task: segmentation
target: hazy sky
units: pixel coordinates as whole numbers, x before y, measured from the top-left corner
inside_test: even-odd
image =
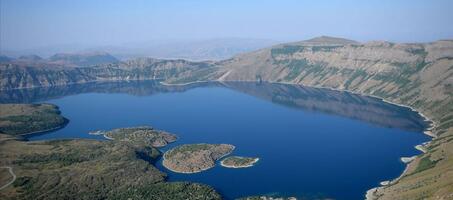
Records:
[[[344,37],[361,41],[376,40],[386,40],[400,42],[419,42],[453,38],[453,0],[330,0],[305,1],[301,0],[277,0],[273,1],[257,0],[178,0],[127,0],[122,1],[108,0],[97,1],[93,0],[0,0],[0,49],[23,49],[57,45],[118,45],[136,42],[167,39],[204,39],[230,37],[275,39],[283,41],[300,40],[322,35]]]

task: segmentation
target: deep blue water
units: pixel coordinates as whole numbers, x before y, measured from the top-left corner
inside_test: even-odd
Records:
[[[404,169],[404,164],[400,161],[400,157],[418,154],[414,146],[428,140],[421,132],[425,125],[420,117],[407,109],[384,103],[376,99],[339,92],[273,84],[239,83],[225,86],[217,85],[204,85],[180,89],[164,89],[146,85],[137,88],[114,85],[110,91],[108,85],[101,89],[90,89],[74,91],[70,88],[60,89],[65,91],[52,96],[48,93],[58,89],[50,89],[46,92],[30,90],[20,94],[2,96],[4,102],[46,102],[58,105],[64,116],[70,120],[65,128],[41,135],[30,136],[29,140],[36,140],[62,138],[103,138],[86,134],[92,130],[102,129],[107,130],[115,128],[142,125],[148,125],[177,134],[180,137],[178,141],[162,149],[162,152],[176,145],[190,143],[223,143],[234,144],[236,148],[232,155],[260,157],[260,161],[254,167],[242,169],[234,169],[224,168],[219,165],[209,170],[195,174],[180,174],[171,172],[162,167],[160,160],[156,166],[169,175],[168,181],[188,181],[204,183],[212,186],[226,198],[231,199],[244,196],[268,194],[309,198],[326,197],[338,199],[363,199],[365,193],[369,188],[377,186],[379,182],[397,177]]]

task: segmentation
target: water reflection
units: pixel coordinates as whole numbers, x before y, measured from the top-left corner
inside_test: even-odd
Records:
[[[78,84],[63,86],[0,91],[0,103],[23,103],[40,102],[72,95],[87,93],[122,93],[139,96],[147,96],[162,93],[167,93],[182,92],[199,87],[223,87],[232,89],[238,91],[278,104],[289,107],[306,111],[319,112],[346,117],[363,121],[380,126],[420,132],[427,126],[426,122],[416,113],[407,108],[401,107],[383,102],[377,98],[362,96],[344,92],[293,85],[266,83],[236,82],[223,82],[199,83],[186,85],[170,86],[163,85],[154,81],[132,81],[128,82],[107,82]]]

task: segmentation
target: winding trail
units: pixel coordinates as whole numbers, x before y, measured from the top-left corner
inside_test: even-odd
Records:
[[[9,170],[9,172],[13,177],[13,179],[11,181],[4,185],[0,187],[0,190],[2,190],[10,185],[16,180],[16,176],[13,171],[12,167],[5,166],[7,167],[0,167],[1,168],[5,168]]]

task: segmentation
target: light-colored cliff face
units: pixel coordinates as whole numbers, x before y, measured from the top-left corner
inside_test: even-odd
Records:
[[[306,41],[284,44],[240,55],[227,60],[216,62],[190,62],[182,60],[169,60],[139,59],[120,63],[81,68],[39,67],[20,66],[12,64],[0,64],[0,88],[5,89],[59,85],[97,81],[162,79],[169,83],[186,83],[200,81],[262,81],[298,84],[317,87],[326,87],[341,90],[347,90],[361,94],[378,96],[392,102],[413,107],[434,121],[435,127],[432,131],[438,137],[425,147],[427,153],[419,156],[411,163],[403,177],[398,181],[375,192],[374,196],[383,199],[419,199],[430,198],[447,199],[453,197],[453,47],[453,40],[445,40],[421,44],[398,44],[380,41],[362,44],[350,40],[327,37],[321,37]]]
[[[279,82],[346,90],[362,94],[378,96],[392,102],[410,106],[420,111],[434,121],[435,127],[433,133],[438,136],[430,143],[425,146],[426,153],[420,155],[412,162],[408,166],[406,171],[398,181],[369,193],[370,199],[453,199],[453,67],[453,41],[449,40],[435,42],[427,44],[396,44],[385,42],[373,42],[362,44],[351,42],[338,42],[330,37],[328,41],[315,43],[311,42],[303,42],[280,45],[270,48],[238,56],[217,64],[224,66],[212,76],[211,80],[228,81],[260,81]]]
[[[340,89],[351,89],[371,93],[385,92],[390,95],[398,91],[392,89],[392,85],[408,89],[416,84],[431,82],[435,84],[440,83],[444,85],[452,84],[453,80],[448,76],[452,75],[453,57],[453,41],[439,41],[428,44],[396,44],[385,42],[373,42],[362,44],[331,45],[327,44],[318,45],[299,43],[281,45],[239,56],[221,63],[224,67],[224,73],[223,80],[261,80],[314,85],[332,87]],[[440,95],[438,99],[442,99],[446,96]]]
[[[40,63],[36,65],[30,64],[25,65],[12,63],[8,63],[0,64],[0,88],[4,90],[8,89],[52,86],[101,81],[141,80],[170,80],[177,75],[184,76],[188,76],[197,73],[204,73],[204,70],[208,71],[212,69],[212,64],[208,62],[193,62],[182,60],[162,60],[147,58],[140,58],[124,62],[97,65],[89,67],[66,67],[59,65]]]
[[[280,45],[236,57],[216,64],[223,66],[213,74],[210,80],[229,81],[262,81],[292,83],[318,87],[326,87],[382,97],[393,102],[408,105],[416,108],[431,117],[437,118],[451,114],[451,109],[445,109],[453,107],[453,41],[439,41],[427,44],[397,44],[385,42],[372,42],[361,44],[342,41],[338,42],[330,37],[323,43],[303,42]]]

